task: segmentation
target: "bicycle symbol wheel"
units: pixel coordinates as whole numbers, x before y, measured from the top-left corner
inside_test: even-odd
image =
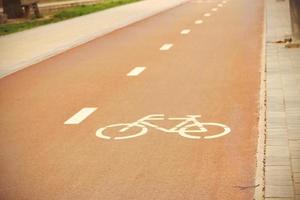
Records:
[[[135,138],[136,137],[141,136],[147,133],[148,129],[145,127],[141,125],[135,124],[133,127],[132,124],[127,123],[129,124],[123,123],[125,124],[115,124],[111,125],[101,128],[96,131],[96,136],[103,139],[110,139],[119,140]],[[113,137],[108,135],[110,134],[108,130],[112,130],[112,128],[117,128],[115,132],[118,131],[116,132],[122,136],[117,136]],[[129,132],[135,127],[139,127],[140,129],[140,131],[136,133],[132,134]],[[129,135],[124,133],[130,133]],[[123,134],[124,136],[121,135]],[[105,133],[106,132],[108,133]]]
[[[221,137],[226,135],[231,132],[231,129],[227,126],[223,124],[215,123],[201,123],[201,127],[199,127],[199,125],[192,124],[184,127],[179,130],[179,135],[191,139],[203,139],[201,138],[208,139],[212,139]],[[193,133],[197,134],[201,134],[207,132],[209,132],[208,126],[212,126],[221,127],[223,130],[223,132],[217,134],[211,135],[202,136],[200,135],[194,135]],[[196,127],[196,129],[191,129],[192,127]]]

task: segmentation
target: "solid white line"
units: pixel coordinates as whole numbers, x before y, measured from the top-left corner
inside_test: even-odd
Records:
[[[63,123],[68,125],[73,124],[78,124],[82,122],[84,120],[90,115],[98,109],[95,107],[87,107],[82,109],[66,121]]]
[[[172,48],[173,44],[163,44],[165,45],[161,46],[160,50],[162,51],[166,51]]]
[[[217,8],[212,8],[211,10],[215,12],[219,9]]]
[[[202,24],[203,22],[203,20],[199,20],[195,21],[195,24]]]
[[[211,14],[209,13],[205,13],[204,16],[207,17],[211,16]]]
[[[190,33],[192,31],[189,29],[184,29],[186,30],[183,30],[182,29],[181,34],[185,35]]]
[[[145,67],[136,67],[128,73],[127,76],[137,76],[141,73],[147,68]]]

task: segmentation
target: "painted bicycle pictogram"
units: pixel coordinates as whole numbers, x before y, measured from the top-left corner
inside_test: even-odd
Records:
[[[196,119],[202,117],[199,115],[186,115],[186,117],[176,118],[167,118],[167,120],[175,120],[182,121],[175,126],[169,129],[161,127],[149,121],[157,121],[166,120],[164,114],[153,114],[142,118],[132,123],[126,123],[114,124],[106,126],[107,127],[99,128],[96,132],[96,136],[100,138],[109,140],[110,139],[118,140],[129,139],[141,136],[147,134],[149,128],[153,128],[167,133],[176,133],[186,138],[193,139],[213,139],[221,137],[226,135],[230,133],[231,129],[226,125],[220,123],[206,122],[201,122]],[[221,132],[212,135],[208,135],[202,136],[201,134],[208,132],[208,126],[212,126],[216,127],[221,128]],[[120,136],[109,136],[109,130],[113,128],[118,130],[117,131]],[[130,131],[135,127],[135,132]],[[136,128],[140,129],[137,132]]]

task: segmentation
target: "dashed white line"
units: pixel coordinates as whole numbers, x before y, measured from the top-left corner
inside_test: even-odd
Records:
[[[209,13],[205,13],[204,16],[207,17],[211,16],[211,14]]]
[[[203,22],[203,20],[197,20],[196,19],[195,24],[202,24]]]
[[[127,76],[137,76],[141,73],[147,68],[145,67],[136,67],[128,73]]]
[[[211,10],[215,12],[219,9],[217,8],[212,8]]]
[[[220,7],[223,7],[223,4],[219,4],[216,6]]]
[[[165,45],[161,46],[160,50],[162,51],[166,51],[172,48],[173,46],[173,44],[163,44]]]
[[[185,29],[181,31],[181,34],[184,35],[188,34],[192,31],[189,29]]]
[[[95,107],[87,107],[82,109],[66,121],[63,123],[67,125],[78,124],[82,122],[84,120],[94,112],[98,109]]]

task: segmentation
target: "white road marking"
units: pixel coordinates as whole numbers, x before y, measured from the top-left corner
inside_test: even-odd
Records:
[[[69,125],[74,124],[78,124],[80,123],[84,120],[94,112],[98,109],[95,107],[87,107],[82,109],[66,121],[65,120],[64,124]]]
[[[188,34],[192,31],[189,29],[185,29],[181,31],[181,34],[184,35]]]
[[[172,48],[173,44],[165,44],[159,49],[162,51],[166,51]]]
[[[199,20],[195,21],[195,24],[202,24],[203,22],[203,20]]]
[[[216,6],[220,7],[223,7],[223,4],[219,4]]]
[[[217,8],[212,8],[211,10],[215,12],[219,9]]]
[[[204,139],[213,139],[221,137],[225,135],[226,135],[231,132],[231,129],[230,128],[223,125],[224,124],[212,123],[206,123],[209,124],[213,125],[216,124],[217,126],[221,126],[225,129],[224,130],[222,133],[215,135],[208,136],[204,136]]]
[[[209,13],[205,13],[204,16],[207,17],[211,16],[211,14]]]
[[[230,133],[231,129],[227,125],[219,123],[205,122],[201,122],[196,119],[202,117],[199,115],[186,115],[186,117],[170,117],[166,118],[164,114],[153,114],[144,117],[134,122],[130,123],[125,123],[113,124],[100,128],[96,132],[96,136],[100,138],[108,140],[111,139],[118,140],[129,139],[144,135],[149,131],[149,127],[163,132],[172,134],[176,133],[183,137],[191,139],[213,139],[221,137],[226,135]],[[179,120],[178,124],[173,127],[166,128],[161,126],[154,123],[154,121],[161,121],[163,120],[177,121]],[[219,133],[210,134],[208,135],[204,133],[209,132],[210,128],[207,127],[218,127],[220,131]],[[113,127],[114,133],[119,132],[118,136],[110,136],[109,128],[111,131]]]
[[[137,76],[141,73],[147,68],[145,67],[136,67],[128,73],[127,76]]]

